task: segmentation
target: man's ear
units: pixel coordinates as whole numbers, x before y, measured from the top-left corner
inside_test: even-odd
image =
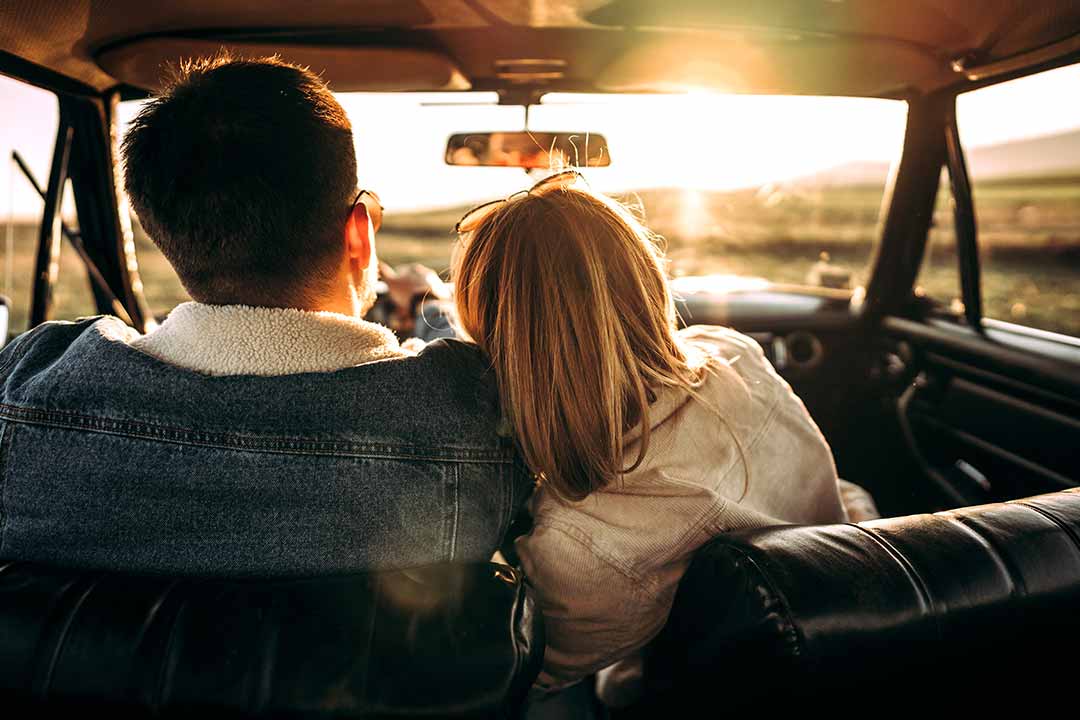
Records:
[[[357,267],[366,268],[371,259],[374,230],[365,203],[357,202],[353,208],[345,227],[345,239],[347,256]]]

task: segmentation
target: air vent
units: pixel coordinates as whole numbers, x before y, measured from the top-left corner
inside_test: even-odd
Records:
[[[803,370],[815,369],[820,364],[824,356],[824,349],[820,340],[814,335],[805,331],[795,331],[786,336],[785,341],[789,366]]]

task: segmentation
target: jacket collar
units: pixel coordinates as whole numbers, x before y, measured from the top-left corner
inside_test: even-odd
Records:
[[[252,375],[271,376],[313,372],[328,372],[368,362],[400,357],[413,354],[401,348],[392,331],[380,325],[333,312],[314,312],[288,308],[271,308],[236,305],[209,305],[188,301],[175,307],[160,326],[147,334],[129,340],[131,346],[166,363],[208,375]]]

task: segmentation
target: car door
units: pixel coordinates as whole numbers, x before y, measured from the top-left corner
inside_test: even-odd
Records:
[[[1074,89],[1080,84],[1080,65],[1070,65],[960,92],[946,124],[949,159],[914,295],[907,311],[883,320],[894,358],[903,366],[906,383],[896,399],[897,426],[909,454],[929,481],[934,506],[945,507],[1008,499],[1080,485],[1080,106]]]

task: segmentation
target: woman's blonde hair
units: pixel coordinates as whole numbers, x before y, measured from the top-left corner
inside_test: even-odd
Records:
[[[452,270],[460,328],[489,356],[495,372],[505,415],[511,423],[525,461],[551,491],[566,499],[579,500],[640,465],[649,445],[648,407],[661,386],[696,387],[703,370],[690,362],[675,336],[676,312],[657,239],[621,203],[575,186],[553,185],[515,196],[460,228],[462,245],[455,255]],[[639,422],[642,427],[636,460],[630,467],[623,467],[624,435]]]

